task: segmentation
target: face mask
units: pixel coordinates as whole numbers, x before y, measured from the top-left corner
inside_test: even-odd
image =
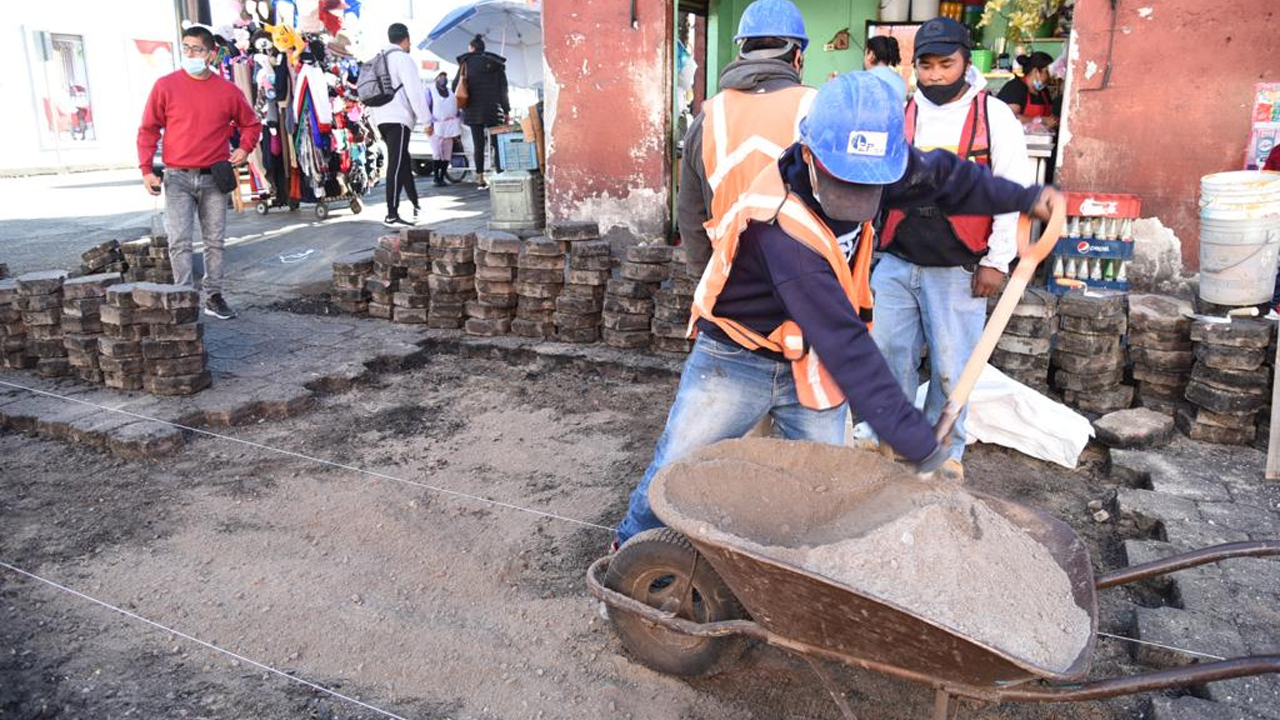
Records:
[[[812,192],[816,201],[821,207],[821,200],[818,189],[818,183],[816,173],[815,164],[812,159],[808,162],[809,177],[811,184]]]
[[[436,80],[436,86],[442,89],[446,87],[447,83],[447,78],[441,78]]]
[[[920,85],[918,88],[923,95],[935,105],[943,105],[949,102],[959,94],[966,85],[966,77],[962,74],[957,80],[951,83],[943,85]]]
[[[195,58],[193,57],[184,57],[182,60],[182,69],[189,74],[195,76],[203,74],[206,70],[206,60],[202,57]]]
[[[1037,79],[1032,82],[1032,86],[1034,90],[1039,91],[1044,90],[1044,82]]]

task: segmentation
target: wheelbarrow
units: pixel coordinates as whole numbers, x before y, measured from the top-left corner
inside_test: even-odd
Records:
[[[840,503],[841,487],[818,493],[807,483],[750,487],[743,483],[699,483],[696,477],[660,472],[649,489],[651,508],[668,527],[637,534],[615,553],[595,561],[587,571],[587,591],[609,608],[609,618],[627,651],[645,666],[670,675],[695,676],[715,673],[731,665],[750,640],[792,651],[807,660],[846,719],[856,717],[819,660],[831,661],[895,676],[935,689],[934,720],[950,720],[959,714],[959,701],[1046,703],[1085,701],[1175,688],[1280,671],[1280,654],[1248,656],[1128,676],[1088,679],[1097,631],[1097,591],[1231,558],[1280,556],[1280,541],[1237,542],[1205,548],[1095,576],[1087,548],[1070,527],[1046,513],[989,495],[970,493],[1042,545],[1070,581],[1073,603],[1089,617],[1089,638],[1069,667],[1043,667],[915,612],[813,572],[767,550],[780,525],[802,528],[816,526],[813,517]],[[1029,245],[1025,217],[1020,242],[1020,261],[934,431],[941,440],[949,431],[1036,267],[1056,243],[1063,222],[1060,206],[1039,242]],[[745,495],[769,499],[726,519],[720,510]],[[728,520],[734,532],[717,531]]]

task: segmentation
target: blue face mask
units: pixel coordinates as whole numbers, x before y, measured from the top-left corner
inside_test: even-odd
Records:
[[[1036,91],[1040,91],[1044,89],[1044,82],[1038,79],[1032,81],[1032,86]]]
[[[195,76],[203,74],[207,69],[205,58],[201,57],[184,57],[181,63],[182,69],[189,74]]]

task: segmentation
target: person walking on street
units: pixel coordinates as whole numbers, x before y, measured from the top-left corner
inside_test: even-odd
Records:
[[[163,186],[165,202],[165,228],[169,241],[172,268],[176,284],[194,286],[192,271],[192,250],[194,225],[198,218],[204,245],[204,314],[227,320],[237,315],[224,300],[224,241],[228,194],[236,186],[233,167],[242,164],[257,144],[261,134],[261,123],[238,88],[212,71],[208,62],[214,55],[215,42],[212,33],[202,26],[192,26],[181,33],[182,68],[157,80],[148,96],[136,142],[144,186],[150,194],[159,196]],[[157,175],[152,161],[163,131],[163,181]],[[239,142],[234,151],[229,148],[233,131],[239,131]]]
[[[807,112],[817,91],[801,84],[800,74],[808,41],[802,15],[790,0],[756,0],[744,10],[735,40],[739,45],[739,56],[722,70],[719,81],[720,92],[706,101],[686,132],[677,204],[678,228],[692,270],[699,275],[710,257],[717,230],[746,189],[764,167],[777,161],[783,150],[797,139],[800,120]]]
[[[367,108],[387,147],[388,157],[386,184],[386,216],[382,224],[391,227],[413,226],[419,217],[420,207],[409,151],[410,136],[415,125],[430,123],[431,119],[417,66],[409,53],[411,45],[408,27],[400,22],[388,26],[388,45],[381,52],[385,55],[388,72],[396,92],[391,101],[379,106]],[[406,194],[413,207],[412,219],[403,219],[399,212],[399,199],[402,191]]]
[[[990,212],[957,211],[934,203],[923,203],[889,212],[881,235],[884,253],[870,281],[877,300],[877,319],[873,336],[905,394],[915,398],[922,346],[928,345],[931,376],[925,410],[930,422],[937,422],[950,392],[977,343],[986,320],[987,298],[999,293],[1016,251],[1017,213],[1008,207]],[[984,91],[985,81],[970,62],[969,30],[950,18],[936,18],[923,24],[916,35],[914,57],[919,92],[906,106],[906,141],[923,150],[942,148],[991,168],[995,175],[1025,186],[1034,183],[1034,170],[1028,159],[1023,128],[1009,107]],[[955,425],[944,473],[963,480],[964,425],[966,413],[962,411]]]
[[[449,90],[447,73],[441,71],[437,76],[427,95],[429,114],[425,130],[430,137],[433,156],[433,169],[434,185],[445,186],[445,174],[451,162],[454,139],[460,136],[461,121],[457,105],[456,95]]]
[[[485,190],[488,186],[485,178],[486,130],[503,124],[510,115],[510,106],[505,65],[506,60],[502,56],[486,51],[485,39],[478,34],[469,44],[470,52],[458,56],[459,71],[453,83],[456,96],[459,85],[465,84],[466,103],[463,112],[463,123],[469,127],[473,142],[476,175],[478,187]],[[501,172],[495,144],[492,160],[496,171]]]
[[[942,150],[925,153],[905,143],[903,110],[889,86],[866,72],[844,74],[822,86],[800,128],[800,139],[757,175],[713,243],[713,253],[695,294],[692,326],[697,335],[653,459],[630,498],[628,513],[616,530],[616,544],[662,525],[648,503],[648,485],[661,468],[717,441],[744,436],[762,417],[771,416],[785,438],[840,445],[844,439],[847,400],[884,440],[923,473],[935,472],[948,456],[948,448],[936,442],[931,424],[905,394],[869,334],[873,301],[869,278],[874,239],[870,221],[884,209],[929,205],[954,215],[1028,212],[1046,220],[1063,199],[1055,189],[1024,186],[992,175],[988,169]],[[836,224],[861,228],[852,234],[839,234]]]

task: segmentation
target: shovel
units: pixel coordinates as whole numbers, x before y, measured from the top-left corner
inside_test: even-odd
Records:
[[[1031,218],[1023,214],[1019,220],[1018,239],[1019,263],[1007,283],[996,306],[945,405],[934,430],[939,444],[947,437],[956,422],[1018,303],[1038,266],[1056,248],[1065,220],[1065,207],[1063,202],[1057,202],[1038,242],[1031,244],[1030,239]]]

